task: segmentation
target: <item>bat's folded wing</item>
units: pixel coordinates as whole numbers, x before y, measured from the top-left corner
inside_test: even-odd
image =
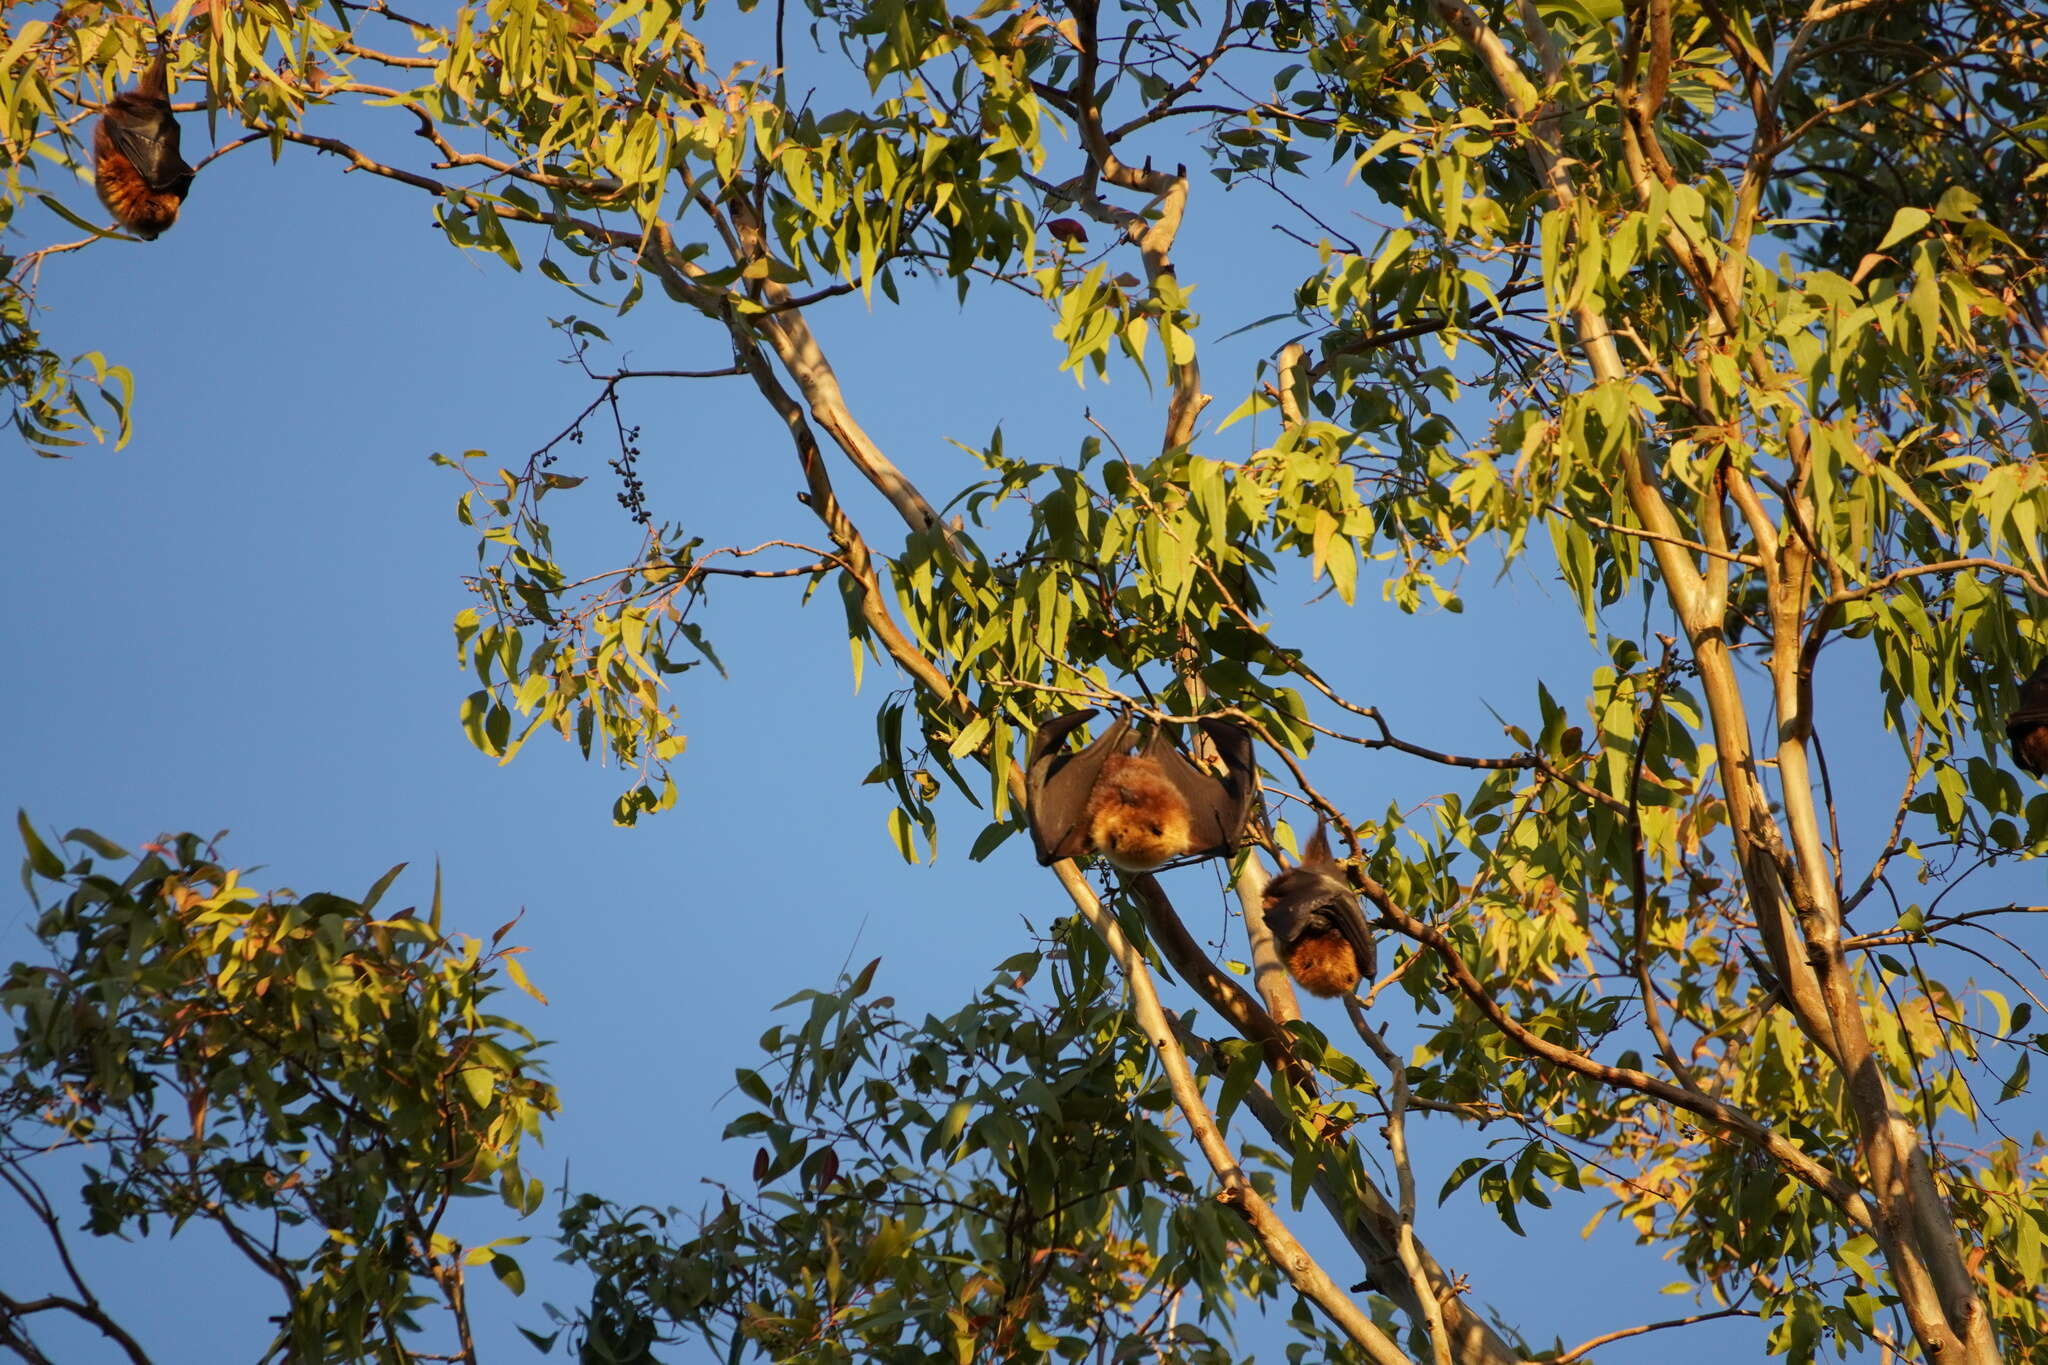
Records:
[[[1334,866],[1304,865],[1276,876],[1266,888],[1265,923],[1283,947],[1290,948],[1302,938],[1337,932],[1349,943],[1361,973],[1368,977],[1375,974],[1375,952],[1370,931],[1354,891]]]
[[[1316,897],[1299,895],[1299,884],[1289,888],[1284,881],[1294,873],[1285,873],[1268,884],[1263,912],[1265,925],[1284,949],[1288,948],[1314,929],[1318,910]]]
[[[161,193],[180,188],[191,177],[191,170],[182,160],[179,124],[167,108],[125,106],[118,101],[105,114],[107,133],[116,148],[132,165],[150,190]]]
[[[1369,980],[1376,975],[1376,953],[1371,933],[1357,898],[1346,884],[1341,895],[1330,903],[1329,909],[1338,929],[1352,948],[1361,974]]]

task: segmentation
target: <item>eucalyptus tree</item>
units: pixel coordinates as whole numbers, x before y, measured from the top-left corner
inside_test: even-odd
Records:
[[[1171,723],[1226,714],[1263,741],[1266,824],[1233,871],[1241,918],[1222,944],[1202,942],[1157,878],[1051,868],[1074,913],[947,1019],[900,1018],[861,975],[800,998],[730,1131],[759,1145],[758,1184],[692,1216],[579,1200],[562,1235],[598,1286],[563,1338],[596,1359],[646,1359],[680,1332],[767,1359],[1230,1358],[1234,1314],[1276,1300],[1306,1341],[1374,1362],[1578,1359],[1609,1341],[1735,1315],[1764,1319],[1773,1353],[1852,1351],[1945,1362],[2042,1359],[2043,1152],[1994,1126],[2027,1093],[2031,1008],[1969,978],[1981,966],[2034,995],[2027,901],[1997,869],[2048,850],[2048,794],[2013,770],[2001,724],[2048,643],[2043,342],[2048,14],[1982,0],[1226,3],[833,0],[745,15],[653,1],[499,0],[421,19],[377,4],[277,2],[172,11],[174,97],[222,130],[194,185],[221,156],[328,156],[367,193],[418,193],[448,238],[614,309],[665,307],[731,357],[697,372],[605,369],[602,327],[573,324],[595,388],[585,413],[523,460],[449,459],[480,554],[456,636],[482,683],[463,711],[474,744],[504,759],[547,730],[634,773],[614,812],[626,824],[670,806],[682,732],[662,679],[717,653],[692,613],[710,584],[796,576],[839,597],[857,674],[871,660],[896,682],[877,714],[904,855],[964,820],[990,877],[1020,876],[1021,750],[1039,720],[1088,703]],[[1156,380],[1146,413],[1080,432],[1073,452],[1018,454],[997,432],[955,484],[920,489],[836,364],[819,319],[860,337],[872,309],[917,307],[936,280],[973,316],[1021,293],[1042,308],[1047,370]],[[147,65],[154,24],[112,3],[6,14],[8,193],[93,230],[16,260],[5,323],[19,429],[38,448],[126,433],[128,377],[113,356],[60,357],[34,333],[33,285],[63,254],[117,251],[78,180],[94,109]],[[1499,1325],[1426,1237],[1406,1141],[1413,1115],[1460,1121],[1470,1149],[1445,1190],[1517,1214],[1579,1189],[1695,1287],[1696,1313],[1544,1350],[1545,1323]],[[1392,614],[1463,607],[1466,568],[1556,580],[1599,665],[1540,687],[1483,755],[1385,713],[1343,646]],[[749,551],[647,492],[630,412],[647,385],[743,381],[760,397],[760,447],[793,462],[806,491],[780,544]],[[1304,1019],[1258,910],[1264,883],[1320,820],[1337,832],[1348,875],[1386,939],[1386,971],[1335,1017]],[[1188,244],[1217,223],[1218,181],[1279,229],[1225,256],[1274,273],[1261,357],[1231,366],[1193,306]],[[621,500],[637,545],[626,568],[594,576],[556,555],[551,509],[604,488]],[[1434,767],[1429,800],[1374,809],[1359,765],[1392,752]],[[1821,739],[1853,688],[1882,690],[1887,741]],[[1421,1026],[1404,1057],[1373,1020],[1401,1002]],[[1308,576],[1323,593],[1306,611],[1276,611],[1273,587]],[[859,515],[848,482],[871,485],[887,517]],[[411,133],[398,153],[370,150],[371,127]]]

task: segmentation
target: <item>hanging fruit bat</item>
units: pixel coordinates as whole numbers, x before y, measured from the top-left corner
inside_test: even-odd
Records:
[[[2037,776],[2048,776],[2048,662],[2044,662],[2020,685],[2020,705],[2007,719],[2005,729],[2017,763],[2028,772]]]
[[[1263,894],[1262,907],[1266,925],[1275,937],[1290,975],[1309,993],[1326,998],[1344,995],[1375,973],[1374,945],[1358,899],[1340,865],[1332,858],[1325,829],[1320,822],[1298,865],[1270,880]]]
[[[95,183],[99,198],[118,223],[146,240],[153,240],[174,224],[194,174],[180,156],[180,130],[168,99],[168,40],[160,35],[157,55],[134,91],[117,94],[108,103],[94,131]]]
[[[1215,746],[1225,772],[1221,776],[1198,767],[1176,750],[1163,728],[1155,725],[1135,756],[1131,752],[1131,720],[1120,715],[1096,741],[1070,754],[1060,749],[1068,734],[1098,713],[1091,707],[1059,716],[1041,726],[1034,737],[1027,773],[1028,814],[1039,863],[1045,866],[1064,858],[1099,855],[1126,872],[1149,871],[1175,859],[1230,855],[1240,841],[1258,786],[1250,735],[1233,721],[1211,718],[1196,722]]]

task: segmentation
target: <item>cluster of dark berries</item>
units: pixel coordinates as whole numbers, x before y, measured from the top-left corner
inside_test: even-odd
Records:
[[[618,502],[626,509],[634,522],[644,526],[651,520],[645,504],[645,486],[637,472],[636,461],[641,452],[637,444],[641,429],[636,426],[622,429],[621,451],[618,457],[608,462],[610,467],[619,477],[623,486],[617,497]]]

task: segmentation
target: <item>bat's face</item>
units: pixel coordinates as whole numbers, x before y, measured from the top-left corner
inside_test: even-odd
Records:
[[[1117,755],[1105,760],[1086,812],[1088,846],[1123,871],[1147,872],[1192,851],[1195,845],[1187,803],[1178,789],[1149,760]]]
[[[1349,943],[1339,932],[1307,935],[1287,951],[1286,964],[1290,973],[1303,988],[1319,997],[1332,998],[1344,995],[1356,988],[1362,978],[1356,955]]]

